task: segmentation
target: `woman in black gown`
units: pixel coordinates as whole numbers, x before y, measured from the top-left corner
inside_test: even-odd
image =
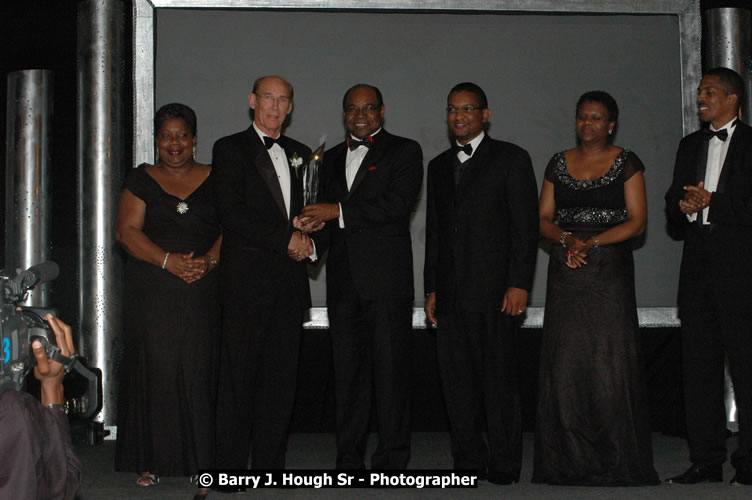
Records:
[[[211,167],[196,163],[193,156],[196,139],[196,117],[191,109],[181,104],[167,104],[154,117],[159,160],[155,165],[143,165],[129,173],[121,199],[115,235],[129,255],[125,270],[125,319],[124,324],[125,360],[120,380],[116,466],[118,470],[138,472],[137,484],[144,487],[156,484],[160,475],[194,475],[199,469],[211,467],[213,458],[216,335],[218,330],[217,273],[211,272],[218,264],[221,235],[214,204]],[[209,492],[204,488],[196,497],[201,498]]]
[[[595,91],[584,94],[576,105],[577,148],[555,154],[547,166],[540,199],[540,232],[543,237],[553,242],[549,264],[540,370],[533,482],[576,485],[651,485],[659,482],[653,463],[648,408],[636,343],[638,330],[631,239],[645,232],[647,211],[643,165],[634,153],[611,144],[618,117],[618,108],[613,98],[605,92]]]

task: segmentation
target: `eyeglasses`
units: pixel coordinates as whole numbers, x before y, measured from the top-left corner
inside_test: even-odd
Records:
[[[360,112],[364,114],[370,114],[375,113],[381,109],[381,106],[377,106],[372,104],[367,104],[362,107],[358,107],[354,105],[349,105],[344,108],[345,113],[350,115],[354,115]]]
[[[458,108],[451,106],[447,106],[446,109],[447,113],[450,114],[459,113],[468,114],[476,110],[485,109],[481,106],[475,106],[467,105],[462,107]]]
[[[272,94],[263,94],[261,95],[253,93],[259,98],[269,104],[275,102],[279,105],[289,104],[290,100],[289,96],[280,96],[275,98]]]

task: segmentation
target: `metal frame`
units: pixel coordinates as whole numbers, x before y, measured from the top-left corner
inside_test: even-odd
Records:
[[[134,86],[134,117],[133,156],[135,164],[151,161],[153,136],[154,94],[154,17],[156,8],[231,9],[359,10],[384,10],[418,12],[423,11],[480,12],[607,14],[645,14],[676,15],[679,21],[681,73],[683,136],[699,127],[695,109],[695,90],[701,78],[701,41],[702,29],[699,0],[440,0],[287,0],[283,1],[263,0],[133,0]],[[675,307],[640,308],[640,326],[678,326]],[[325,308],[313,308],[310,321],[306,323],[306,328],[327,328]],[[530,308],[524,326],[537,327],[542,324],[543,308]],[[417,326],[424,325],[423,310],[415,308],[413,324]]]

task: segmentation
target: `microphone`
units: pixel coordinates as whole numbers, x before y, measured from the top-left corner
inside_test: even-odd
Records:
[[[60,270],[58,264],[53,261],[47,261],[30,267],[27,271],[35,275],[38,281],[35,283],[45,283],[54,280],[59,276]]]
[[[39,283],[45,283],[53,280],[58,277],[60,270],[59,266],[53,261],[47,261],[33,266],[26,270],[19,273],[17,278],[18,282],[25,291],[32,288]]]

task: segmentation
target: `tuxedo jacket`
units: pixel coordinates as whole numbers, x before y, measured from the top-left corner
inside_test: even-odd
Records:
[[[290,165],[291,192],[290,197],[290,216],[288,217],[276,171],[264,144],[252,126],[245,131],[219,139],[213,147],[213,174],[215,178],[216,199],[223,233],[220,268],[223,293],[243,297],[253,297],[257,294],[291,293],[291,299],[297,298],[303,308],[311,307],[306,262],[295,262],[287,256],[288,244],[294,230],[290,220],[301,211],[303,199],[302,184],[296,175],[295,169]],[[295,156],[307,161],[312,153],[308,147],[283,135],[281,143],[289,162]]]
[[[752,294],[748,289],[752,276],[752,260],[749,255],[752,250],[752,128],[738,120],[720,174],[716,191],[712,194],[708,216],[710,227],[701,227],[699,223],[690,223],[679,208],[679,201],[685,196],[684,185],[695,185],[704,180],[705,165],[707,157],[707,139],[703,138],[701,130],[682,138],[677,152],[672,184],[665,196],[669,221],[673,226],[681,229],[684,240],[679,289],[679,309],[691,307],[696,299],[696,292],[705,287],[711,287],[719,300],[725,303],[744,303],[743,307],[747,308]]]
[[[345,227],[340,228],[338,219],[331,220],[316,238],[317,249],[320,254],[328,248],[327,267],[327,302],[337,299],[342,281],[350,278],[361,296],[370,300],[386,298],[414,298],[413,267],[410,221],[421,187],[423,175],[422,150],[417,142],[390,134],[383,129],[373,137],[373,142],[362,162],[351,187],[348,191],[345,173],[345,163],[348,147],[345,141],[325,152],[322,170],[322,197],[327,203],[341,203]]]
[[[513,144],[492,139],[487,134],[478,146],[463,174],[459,184],[455,186],[453,170],[456,153],[450,149],[435,157],[428,165],[427,197],[426,248],[424,275],[425,293],[437,292],[437,314],[441,315],[441,308],[458,301],[467,310],[483,311],[500,308],[507,288],[511,286],[531,291],[537,252],[538,230],[538,209],[537,186],[529,155],[525,150]]]

